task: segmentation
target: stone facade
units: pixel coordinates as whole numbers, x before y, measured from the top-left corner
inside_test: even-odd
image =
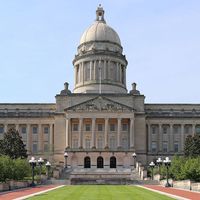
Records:
[[[64,163],[64,151],[68,152],[67,164],[74,168],[113,168],[118,167],[129,168],[134,165],[134,160],[131,153],[136,152],[137,156],[136,160],[146,166],[151,161],[159,156],[172,156],[175,154],[182,154],[183,152],[185,138],[189,135],[200,134],[200,104],[145,104],[144,97],[136,88],[136,84],[132,83],[132,90],[127,94],[126,81],[126,73],[127,61],[125,57],[122,53],[122,47],[119,37],[115,31],[106,24],[104,17],[104,11],[102,7],[98,7],[96,12],[97,18],[93,25],[84,33],[81,39],[77,54],[73,60],[75,75],[75,86],[73,94],[68,88],[68,83],[65,83],[65,88],[56,96],[56,104],[0,104],[0,139],[2,139],[4,134],[9,128],[14,127],[18,130],[26,146],[30,156],[42,157],[50,160],[55,165]]]

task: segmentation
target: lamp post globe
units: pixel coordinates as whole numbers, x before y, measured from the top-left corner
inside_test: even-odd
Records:
[[[67,168],[67,163],[68,153],[66,152],[64,152],[64,167]]]
[[[44,160],[40,157],[37,162],[38,162],[39,166],[39,174],[41,180],[41,178],[42,166],[44,162]]]
[[[161,177],[161,165],[163,164],[163,160],[159,157],[156,161],[157,164],[159,168],[159,174]]]
[[[169,168],[171,164],[171,159],[170,161],[169,156],[168,158],[167,156],[163,162],[167,169],[167,178],[166,176],[167,180],[165,187],[171,187],[171,186],[168,179],[169,179]]]
[[[31,186],[35,186],[34,179],[34,169],[36,165],[37,161],[34,157],[31,157],[30,161],[29,159],[29,164],[31,165],[32,171],[32,181]]]
[[[155,163],[152,161],[149,165],[151,169],[152,173],[152,176],[151,177],[153,181],[153,174],[154,176],[153,171],[153,170],[155,166]]]
[[[133,166],[134,165],[135,168],[136,166],[136,160],[137,154],[134,152],[132,155],[134,162]]]
[[[45,165],[47,169],[47,179],[49,179],[49,174],[51,166],[51,164],[48,160],[47,163]]]

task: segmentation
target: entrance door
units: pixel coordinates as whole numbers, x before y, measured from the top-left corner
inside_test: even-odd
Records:
[[[104,167],[103,156],[102,158],[101,156],[97,158],[97,168],[103,168]]]
[[[85,157],[84,160],[84,168],[90,168],[91,166],[90,157]]]
[[[116,157],[112,156],[110,159],[110,168],[116,168]]]

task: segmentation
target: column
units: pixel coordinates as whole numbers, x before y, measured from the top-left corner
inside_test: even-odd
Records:
[[[184,150],[184,124],[181,124],[181,128],[180,141],[180,150],[179,151],[183,152]]]
[[[20,135],[19,128],[19,124],[17,124],[15,125],[16,129],[19,133]]]
[[[119,63],[118,67],[119,65],[119,82],[122,83],[121,72],[122,68],[121,70],[121,64]]]
[[[43,152],[43,137],[42,126],[40,123],[38,126],[38,151],[39,153]]]
[[[119,64],[120,63],[116,62],[116,80],[118,83],[119,79],[119,66],[118,68]]]
[[[96,140],[95,135],[95,127],[96,119],[94,118],[92,118],[92,146],[91,146],[94,150],[96,147],[95,138]]]
[[[105,119],[105,137],[104,135],[105,139],[104,137],[105,141],[105,148],[108,148],[108,120],[110,119],[106,118]]]
[[[151,152],[151,139],[152,141],[151,134],[151,125],[150,124],[146,125],[148,126],[148,151]]]
[[[81,81],[81,63],[79,63],[79,67],[78,78],[78,83],[82,82]]]
[[[92,80],[92,61],[90,61],[90,80]]]
[[[8,124],[4,124],[4,132],[5,134],[8,130]]]
[[[107,67],[106,66],[107,62],[108,61],[104,60],[104,71],[103,69],[104,74],[103,78],[104,80],[107,79]]]
[[[118,123],[117,136],[117,147],[120,148],[121,148],[121,118],[118,118]]]
[[[170,131],[168,139],[168,143],[169,151],[171,152],[175,151],[174,150],[173,146],[174,148],[173,134],[173,124],[170,124]]]
[[[163,146],[162,148],[163,143],[163,139],[162,128],[162,124],[159,124],[159,151],[162,152],[163,150]]]
[[[126,67],[124,65],[124,85],[126,85]]]
[[[75,74],[75,83],[76,85],[78,81],[77,80],[77,72],[78,66],[76,64],[74,72]]]
[[[82,145],[82,139],[83,137],[82,136],[83,132],[82,134],[82,129],[83,119],[81,118],[79,118],[79,135],[78,142],[79,148],[83,148]]]
[[[109,68],[110,70],[110,60],[108,61],[107,70],[107,79],[110,79],[111,77],[110,72]]]
[[[96,80],[96,61],[95,59],[93,67],[94,69],[93,76],[93,80]]]
[[[50,128],[49,133],[50,131],[49,135],[50,134],[49,138],[49,142],[50,148],[49,147],[51,153],[53,150],[53,124],[50,124]]]
[[[84,62],[82,62],[82,83],[84,83],[85,75]]]
[[[134,118],[130,118],[130,148],[134,148],[135,146],[134,141],[135,137],[134,128]]]
[[[192,124],[192,136],[196,135],[195,134],[195,124]]]
[[[65,137],[66,137],[65,140],[66,138],[65,143],[65,147],[68,148],[69,146],[69,127],[70,119],[68,118],[66,118],[66,130],[65,134],[66,132]]]
[[[27,124],[27,131],[26,144],[27,153],[30,154],[31,152],[31,137],[30,128],[30,124]]]

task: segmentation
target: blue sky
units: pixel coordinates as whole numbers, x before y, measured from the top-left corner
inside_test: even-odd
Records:
[[[128,62],[127,75],[127,87],[130,91],[132,82],[136,82],[139,90],[146,96],[146,103],[200,103],[200,75],[200,0],[103,0],[99,1],[93,0],[78,1],[56,0],[1,0],[0,7],[0,103],[27,102],[37,103],[55,102],[55,95],[59,93],[65,81],[69,82],[71,91],[74,86],[74,74],[72,62],[82,33],[94,20],[96,8],[100,2],[105,10],[105,17],[107,24],[114,28],[119,34]]]

